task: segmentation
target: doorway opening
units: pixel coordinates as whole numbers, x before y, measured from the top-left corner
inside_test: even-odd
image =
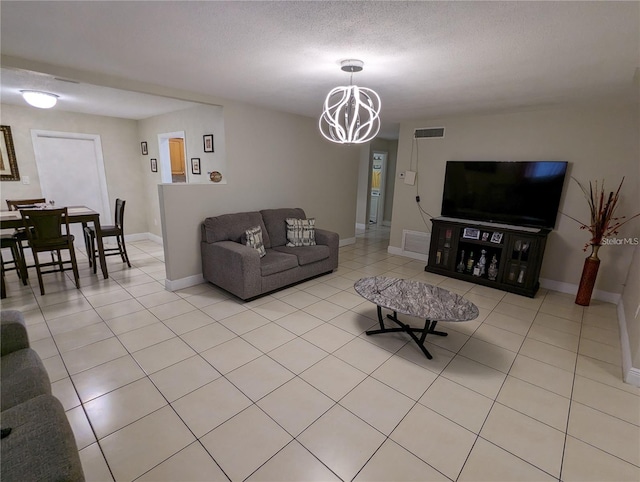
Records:
[[[384,219],[385,185],[386,170],[387,152],[374,151],[371,167],[371,185],[369,193],[369,225],[381,225]]]
[[[185,146],[185,135],[184,131],[178,131],[176,132],[158,134],[159,156],[159,166],[162,183],[184,183],[188,182],[187,176]]]
[[[172,183],[182,182],[186,182],[185,156],[184,145],[184,139],[180,138],[170,138],[169,141],[170,161],[171,165]]]

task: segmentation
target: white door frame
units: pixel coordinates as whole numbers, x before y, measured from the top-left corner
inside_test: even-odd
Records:
[[[88,140],[93,142],[95,156],[97,163],[97,168],[98,180],[100,187],[100,196],[105,220],[101,219],[101,224],[107,225],[112,223],[112,217],[107,185],[101,141],[100,135],[94,134],[75,133],[32,129],[31,131],[32,143],[34,150],[36,165],[43,159],[43,154],[39,147],[38,138],[50,138],[73,139]],[[53,197],[46,190],[40,182],[43,197],[47,199]]]

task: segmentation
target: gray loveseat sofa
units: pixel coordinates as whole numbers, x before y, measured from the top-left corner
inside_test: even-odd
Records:
[[[286,218],[307,219],[304,210],[297,208],[282,208],[222,215],[206,218],[201,227],[201,248],[203,268],[203,275],[205,279],[242,299],[247,300],[336,269],[338,265],[339,237],[337,233],[315,228],[315,246],[288,247]],[[257,250],[242,243],[243,236],[247,230],[257,226],[261,228],[266,255],[261,258]]]
[[[0,313],[1,333],[0,337],[1,351],[0,366],[1,372],[1,412],[0,416],[2,432],[1,447],[1,470],[0,477],[2,481],[85,481],[74,435],[60,401],[52,395],[50,381],[44,365],[36,352],[30,348],[23,316],[19,311],[5,310]]]

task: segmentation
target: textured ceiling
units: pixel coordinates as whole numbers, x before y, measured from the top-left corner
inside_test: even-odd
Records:
[[[325,96],[333,86],[349,83],[349,76],[338,69],[341,59],[356,58],[365,61],[364,71],[354,75],[354,83],[375,89],[381,96],[385,136],[392,137],[400,121],[459,113],[506,110],[532,106],[605,99],[632,99],[634,70],[640,65],[640,2],[296,2],[145,2],[15,2],[1,1],[1,54],[110,76],[231,99],[317,118]],[[7,94],[3,80],[3,101]]]
[[[74,112],[139,120],[183,109],[197,104],[169,98],[104,87],[83,83],[72,82],[67,79],[62,79],[49,75],[44,75],[30,71],[1,68],[0,73],[0,98],[3,104],[26,105],[19,90],[38,90],[54,93],[59,96],[59,102],[56,109]]]

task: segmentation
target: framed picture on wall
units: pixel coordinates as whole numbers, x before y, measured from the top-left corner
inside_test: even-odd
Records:
[[[204,151],[205,153],[214,152],[214,138],[213,134],[203,135]]]
[[[3,135],[0,138],[0,179],[3,181],[19,181],[20,177],[17,164],[11,130],[10,126],[0,126]]]
[[[153,172],[157,172],[158,171],[157,160],[158,159],[152,158],[150,160],[151,171]]]
[[[145,141],[141,142],[141,149],[142,155],[148,155],[148,150],[147,143],[148,142]]]
[[[191,158],[191,168],[192,174],[196,175],[200,175],[201,173],[200,158]]]

